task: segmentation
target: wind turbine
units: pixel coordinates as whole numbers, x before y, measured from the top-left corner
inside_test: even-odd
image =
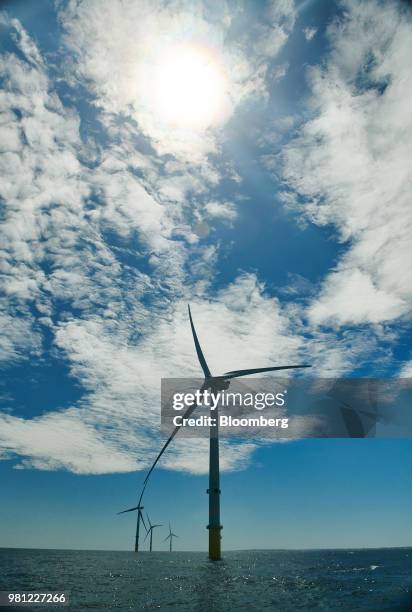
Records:
[[[139,549],[139,538],[140,524],[141,520],[147,532],[147,528],[144,520],[142,511],[144,508],[141,504],[141,497],[137,506],[117,513],[117,514],[121,514],[134,511],[137,510],[137,521],[135,541],[135,552],[137,553]]]
[[[169,546],[169,551],[172,552],[172,543],[173,537],[178,537],[177,535],[172,532],[170,522],[169,523],[169,534],[163,541],[170,539]]]
[[[149,527],[146,531],[146,536],[144,541],[146,540],[149,534],[150,534],[150,542],[149,549],[151,553],[152,551],[152,547],[153,529],[154,529],[163,525],[161,524],[156,524],[152,525],[150,521],[149,515],[146,512],[148,523],[149,523]]]
[[[209,523],[207,527],[209,531],[209,559],[218,561],[221,557],[221,537],[220,532],[222,528],[220,521],[220,492],[219,447],[218,414],[219,410],[215,409],[215,424],[210,427],[209,464],[209,487],[207,491],[209,498]],[[230,371],[218,376],[213,376],[210,371],[200,345],[193,322],[189,304],[188,311],[191,329],[198,359],[204,375],[204,381],[200,391],[208,389],[213,393],[220,390],[225,390],[229,388],[231,379],[265,372],[312,367],[308,365],[291,365],[246,369]],[[160,451],[145,478],[140,499],[141,500],[151,474],[162,455],[180,428],[178,425],[172,433]],[[198,407],[194,404],[184,414],[185,419]]]

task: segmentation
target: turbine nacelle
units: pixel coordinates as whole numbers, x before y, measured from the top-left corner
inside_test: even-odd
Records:
[[[205,382],[203,386],[204,389],[210,389],[218,391],[227,390],[230,385],[230,380],[226,379],[223,374],[223,376],[213,376],[205,378]]]
[[[144,509],[144,506],[143,506],[139,504],[138,506],[128,509],[125,510],[117,513],[118,514],[120,514],[135,511],[140,511]]]

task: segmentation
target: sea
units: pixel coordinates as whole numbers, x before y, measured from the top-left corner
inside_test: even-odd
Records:
[[[412,609],[412,548],[387,549],[294,551],[276,550],[254,550],[225,552],[222,561],[210,562],[204,552],[142,552],[137,555],[131,552],[12,549],[0,549],[0,590],[67,592],[70,598],[67,606],[38,606],[2,607],[1,610],[72,610],[76,612],[95,610],[99,611],[114,610],[123,611],[138,610],[226,612],[243,610],[316,611],[385,611],[406,612]]]

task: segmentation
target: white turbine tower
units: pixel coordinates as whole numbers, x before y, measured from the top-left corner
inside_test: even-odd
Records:
[[[163,541],[167,541],[169,538],[169,551],[172,552],[172,543],[173,537],[178,537],[177,535],[172,532],[170,521],[169,524],[169,533]]]
[[[151,522],[148,514],[147,513],[147,518],[149,526],[146,533],[145,541],[149,535],[150,533],[150,538],[149,551],[152,552],[153,531],[156,528],[162,526],[162,524],[151,524]]]

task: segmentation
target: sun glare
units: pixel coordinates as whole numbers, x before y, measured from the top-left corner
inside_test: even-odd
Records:
[[[202,48],[191,46],[181,46],[172,49],[160,56],[153,67],[152,80],[152,110],[160,121],[178,127],[197,129],[203,129],[219,122],[225,113],[226,99],[227,94],[226,89],[224,71],[218,63],[212,53]]]

